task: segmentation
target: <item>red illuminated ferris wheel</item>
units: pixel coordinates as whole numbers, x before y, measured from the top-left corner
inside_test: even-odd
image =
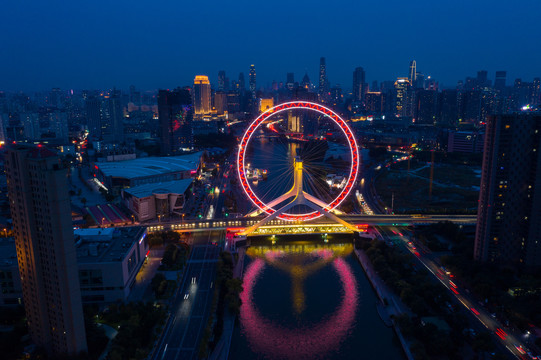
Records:
[[[270,216],[289,221],[304,221],[317,218],[332,211],[344,201],[354,186],[359,169],[360,159],[359,152],[356,140],[350,128],[340,116],[331,110],[319,104],[303,101],[296,101],[281,104],[267,110],[254,120],[248,127],[240,143],[237,158],[237,169],[241,185],[251,202],[259,209]],[[302,161],[300,164],[293,187],[290,191],[275,200],[265,202],[258,197],[251,186],[247,176],[246,152],[252,137],[264,122],[282,112],[294,109],[315,112],[330,120],[338,127],[345,137],[347,146],[350,152],[351,160],[345,185],[329,202],[324,202],[317,198],[302,191]],[[295,201],[300,201],[304,204],[308,204],[312,211],[292,214],[284,211],[293,207]],[[280,202],[289,197],[295,197],[295,200],[290,205],[280,209],[276,207]]]

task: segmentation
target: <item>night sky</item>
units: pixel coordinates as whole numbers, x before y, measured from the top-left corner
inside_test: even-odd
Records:
[[[0,6],[0,90],[44,90],[53,87],[81,89],[117,87],[125,89],[132,84],[142,89],[170,88],[192,84],[195,74],[208,74],[212,83],[216,84],[218,71],[223,69],[231,80],[237,79],[240,70],[247,76],[250,64],[256,64],[258,86],[270,84],[272,80],[285,81],[287,72],[295,72],[295,81],[300,81],[306,69],[313,83],[317,83],[320,56],[327,57],[327,73],[332,85],[338,83],[350,90],[353,70],[357,65],[365,68],[368,82],[394,79],[398,76],[407,76],[409,61],[415,58],[418,70],[448,86],[454,86],[457,80],[476,75],[477,70],[486,69],[493,81],[495,70],[508,70],[507,83],[511,84],[517,76],[528,82],[541,74],[541,26],[540,22],[541,0],[481,0],[291,1],[177,1],[110,0],[106,1],[4,0]]]

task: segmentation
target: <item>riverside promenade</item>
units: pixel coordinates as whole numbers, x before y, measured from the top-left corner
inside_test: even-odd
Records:
[[[367,255],[362,250],[356,249],[354,251],[356,255],[379,299],[381,304],[380,308],[389,315],[391,319],[395,316],[405,313],[411,315],[411,311],[404,305],[400,299],[383,281],[377,274],[372,265]],[[392,320],[393,329],[394,329],[402,346],[404,352],[408,360],[415,360],[409,348],[409,345],[402,334],[398,326],[394,320]],[[379,314],[385,323],[385,314]]]

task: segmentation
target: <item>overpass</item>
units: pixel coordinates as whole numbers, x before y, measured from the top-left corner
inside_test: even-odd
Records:
[[[336,215],[341,219],[351,224],[356,227],[362,232],[368,226],[394,226],[427,225],[447,221],[460,225],[475,225],[477,220],[477,215],[382,215],[378,214],[374,215],[342,214],[344,215]],[[172,230],[182,232],[187,232],[217,230],[241,230],[254,225],[264,219],[264,216],[248,217],[230,219],[224,219],[204,220],[206,219],[165,222],[151,224],[147,225],[148,231],[152,232],[166,230]],[[352,232],[349,228],[328,219],[322,218],[307,222],[295,222],[276,219],[271,220],[264,225],[260,227],[261,230],[253,232],[253,236],[274,234],[315,233]],[[286,229],[290,229],[289,233]]]

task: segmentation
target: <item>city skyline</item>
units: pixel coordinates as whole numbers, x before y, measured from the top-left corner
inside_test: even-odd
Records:
[[[15,3],[7,5],[0,22],[0,33],[13,35],[2,40],[6,55],[0,61],[0,77],[3,81],[2,91],[32,91],[54,88],[88,88],[127,87],[132,84],[147,89],[170,88],[191,83],[195,75],[209,75],[211,83],[216,84],[219,70],[225,70],[232,80],[241,72],[248,73],[250,64],[255,64],[258,72],[258,86],[270,84],[273,80],[285,82],[287,72],[294,72],[299,79],[307,72],[313,82],[318,78],[320,57],[326,57],[328,81],[348,89],[351,85],[351,71],[360,66],[365,69],[368,82],[389,80],[408,75],[409,61],[416,59],[418,71],[431,76],[446,87],[452,87],[460,80],[482,69],[488,71],[490,78],[499,70],[508,71],[508,79],[521,78],[528,81],[539,75],[536,63],[540,51],[533,46],[536,34],[530,30],[535,26],[536,16],[541,10],[541,4],[531,1],[511,5],[503,1],[491,2],[479,1],[474,4],[448,3],[435,5],[424,0],[413,4],[394,3],[388,5],[350,3],[329,12],[326,30],[315,28],[307,21],[298,21],[316,16],[321,7],[302,4],[288,4],[286,12],[279,2],[273,7],[263,9],[246,2],[236,7],[211,6],[204,9],[197,4],[173,5],[169,11],[163,12],[162,7],[141,3],[116,3],[103,13],[100,2],[84,5],[66,4],[61,7],[41,4],[23,7]],[[265,18],[281,19],[283,27],[269,20],[272,32],[262,25],[261,16],[250,16],[251,12],[265,13]],[[219,40],[223,29],[228,29],[225,36],[239,38],[239,46],[231,47],[230,42]],[[275,44],[275,52],[262,44],[263,39]],[[407,21],[422,13],[427,14],[421,21]],[[203,14],[195,17],[177,15],[190,13]],[[516,23],[513,27],[503,26],[509,21]],[[468,26],[456,26],[457,19]],[[196,31],[203,24],[207,31]]]

